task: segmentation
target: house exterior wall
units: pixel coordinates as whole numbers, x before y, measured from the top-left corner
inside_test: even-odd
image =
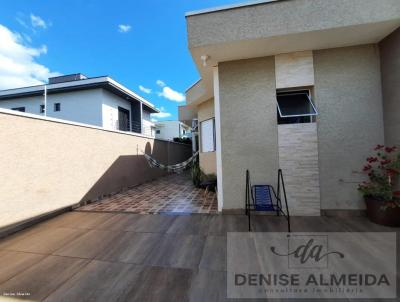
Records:
[[[357,182],[364,180],[363,176],[355,172],[360,170],[375,144],[382,143],[384,137],[379,52],[376,45],[365,45],[361,46],[314,51],[315,86],[314,90],[316,105],[319,111],[318,121],[318,140],[320,177],[321,209],[356,209],[365,208],[357,188]]]
[[[382,88],[384,113],[385,131],[385,143],[388,145],[396,145],[400,146],[400,28],[399,28],[379,43],[381,64]]]
[[[218,67],[221,129],[221,153],[223,184],[223,210],[244,208],[245,176],[246,168],[250,171],[253,184],[260,183],[268,183],[276,185],[278,165],[278,139],[274,57],[264,57],[255,59],[225,62],[220,63]]]
[[[118,121],[118,107],[122,107],[130,112],[130,120],[132,120],[132,107],[130,102],[104,89],[94,89],[77,91],[73,91],[65,93],[49,94],[47,97],[47,116],[68,121],[83,123],[96,126],[103,127],[108,130],[118,130],[119,126]],[[26,107],[25,112],[45,116],[40,111],[40,106],[44,101],[44,96],[35,96],[33,97],[19,98],[8,100],[0,100],[0,108],[9,109],[20,107]],[[154,137],[154,132],[151,132],[151,127],[153,124],[150,119],[150,113],[144,110],[143,118],[144,124],[143,134]],[[54,110],[54,103],[61,103],[61,110],[56,112]]]
[[[202,171],[206,174],[212,174],[216,175],[216,152],[202,152],[200,147],[199,158],[199,164]],[[197,115],[199,123],[203,121],[215,117],[214,110],[214,98],[200,104],[197,109]],[[200,126],[198,131],[201,131]],[[201,137],[201,134],[198,136]]]
[[[178,121],[165,121],[161,122],[157,122],[156,125],[156,130],[160,130],[159,134],[156,133],[156,138],[164,139],[168,140],[172,140],[177,137],[181,137],[181,132],[180,122]]]
[[[66,93],[49,94],[47,97],[47,116],[50,117],[98,126],[102,126],[101,101],[102,103],[103,94],[102,89],[94,89],[90,90],[73,91]],[[9,109],[17,107],[27,107],[25,112],[44,116],[44,114],[40,112],[40,105],[44,103],[44,96],[35,96],[33,97],[19,98],[8,100],[0,100],[0,108]],[[56,112],[54,110],[54,103],[61,103],[61,110]]]
[[[119,130],[119,124],[118,107],[121,107],[129,111],[130,115],[130,120],[132,120],[131,103],[128,101],[121,98],[106,90],[102,89],[102,94],[101,98],[102,102],[102,125],[105,129],[112,130]]]
[[[154,122],[151,121],[151,113],[143,108],[142,121],[143,131],[142,129],[142,134],[147,135],[153,137],[155,137],[155,126]]]
[[[94,200],[99,197],[125,189],[165,175],[161,169],[150,168],[142,153],[144,152],[151,155],[166,164],[175,164],[183,161],[190,157],[192,152],[191,147],[187,145],[153,139],[130,133],[123,133],[105,130],[88,126],[79,126],[68,123],[51,121],[40,117],[27,117],[26,114],[2,111],[0,115],[0,151],[2,155],[0,159],[0,177],[2,181],[0,188],[0,233],[4,227],[56,210],[74,205],[82,201]]]

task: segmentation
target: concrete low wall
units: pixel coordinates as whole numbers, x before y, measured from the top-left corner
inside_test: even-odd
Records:
[[[162,171],[156,168],[150,168],[143,155],[144,151],[164,163],[173,164],[187,159],[192,154],[190,146],[150,138],[144,136],[104,130],[101,128],[36,117],[32,115],[0,110],[0,177],[1,181],[0,190],[0,229],[65,207],[74,205],[82,201],[93,200],[103,195],[115,192],[146,182],[164,175]]]

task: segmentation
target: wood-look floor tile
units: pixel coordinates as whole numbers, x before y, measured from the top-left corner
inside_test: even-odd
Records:
[[[97,228],[115,215],[114,213],[102,213],[86,212],[74,211],[72,212],[68,212],[59,216],[43,222],[39,224],[39,226],[52,227],[77,228],[78,229],[95,229]]]
[[[208,233],[211,235],[217,235],[226,236],[226,232],[248,232],[248,218],[244,215],[214,215],[210,217],[209,228]]]
[[[28,293],[31,295],[24,297],[33,301],[38,300],[42,300],[64,283],[72,276],[84,267],[89,262],[86,260],[53,256],[47,256],[46,258],[24,271],[10,279],[4,283],[0,284],[0,293],[14,293],[21,292]]]
[[[4,249],[8,250],[28,252],[46,254],[50,254],[75,239],[80,237],[86,230],[75,229],[69,228],[52,228],[44,228],[37,232],[35,232],[29,236],[22,236],[22,238],[17,237],[10,241],[5,243]]]
[[[176,218],[176,216],[162,215],[158,215],[146,214],[144,215],[140,215],[136,221],[134,221],[132,225],[128,226],[125,230],[129,231],[138,232],[146,232],[161,233],[165,233],[169,228]]]
[[[102,223],[96,228],[100,230],[117,231],[123,231],[127,230],[133,226],[143,215],[138,214],[134,214],[128,213],[130,214],[116,214],[109,219]]]
[[[11,251],[7,251],[3,250],[4,251],[0,251],[0,284],[3,283],[21,272],[27,269],[35,264],[39,262],[47,256],[43,255],[28,253]]]
[[[86,233],[63,247],[54,252],[53,254],[62,256],[84,258],[92,259],[102,252],[106,250],[110,245],[114,239],[122,235],[122,232],[116,232],[97,230],[91,230]]]
[[[201,269],[193,273],[189,293],[189,301],[194,302],[204,302],[202,301],[213,302],[226,301],[227,293],[227,289],[226,272],[218,271],[210,271]]]
[[[136,301],[140,302],[147,301],[189,301],[189,291],[191,283],[192,274],[192,270],[185,269],[154,267],[145,267],[141,272],[139,277],[136,283],[132,285],[126,293],[124,297],[121,297],[121,301]]]
[[[104,302],[129,300],[130,296],[128,293],[133,286],[137,286],[139,277],[142,270],[141,267],[123,263],[115,263],[93,260],[55,291],[47,297],[46,302],[54,301],[55,302],[63,301],[67,302],[72,301],[106,301]]]
[[[221,271],[226,271],[227,251],[227,240],[226,236],[207,236],[204,247],[201,260],[199,266],[199,268],[203,269]]]
[[[202,235],[206,235],[209,230],[209,226],[211,219],[211,215],[191,215],[187,216],[177,216],[175,220],[170,227],[166,233],[173,234],[183,234]]]
[[[169,235],[165,235],[146,258],[143,264],[156,266],[197,269],[200,262],[205,242],[205,237],[196,235],[184,235],[173,234]]]
[[[62,227],[77,228],[77,226],[81,225],[85,220],[91,213],[72,211],[70,211],[57,216],[48,220],[43,221],[39,224],[40,226],[53,227]]]
[[[154,233],[148,233],[124,232],[114,240],[111,245],[101,251],[96,257],[96,259],[103,260],[119,262],[133,263],[137,264],[141,264],[145,259],[152,251],[160,241],[163,237],[162,238],[162,234]]]

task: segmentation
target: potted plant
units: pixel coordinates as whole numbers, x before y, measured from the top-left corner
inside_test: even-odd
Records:
[[[377,145],[375,148],[375,155],[367,158],[367,162],[362,171],[368,174],[369,180],[360,184],[358,190],[363,194],[367,209],[367,215],[371,221],[381,225],[392,226],[400,226],[400,191],[398,185],[400,170],[400,153],[397,147],[386,147],[382,145]]]

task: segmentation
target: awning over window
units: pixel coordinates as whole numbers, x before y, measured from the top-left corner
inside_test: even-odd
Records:
[[[292,117],[313,116],[318,114],[318,113],[309,95],[309,91],[305,91],[287,92],[281,92],[277,93],[278,110],[280,117],[285,118]]]

